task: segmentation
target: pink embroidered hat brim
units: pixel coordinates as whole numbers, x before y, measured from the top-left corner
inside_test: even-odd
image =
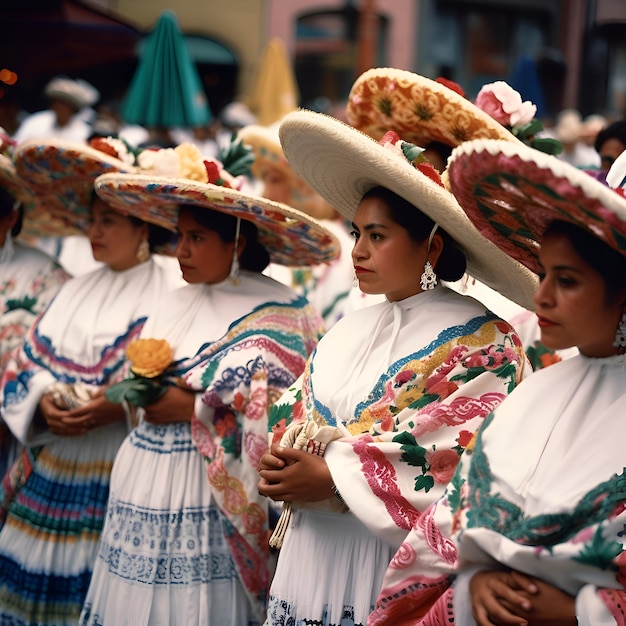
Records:
[[[394,130],[404,140],[422,147],[436,141],[454,148],[465,141],[481,138],[508,140],[517,144],[521,143],[512,133],[466,98],[440,83],[409,71],[391,68],[373,68],[363,73],[354,83],[349,94],[346,111],[347,119],[351,125],[377,140],[390,130]]]
[[[4,187],[15,199],[21,205],[23,212],[23,225],[19,236],[24,239],[29,239],[34,237],[55,236],[65,236],[79,233],[72,225],[50,213],[45,197],[39,196],[19,177],[13,160],[5,155],[0,155],[0,186]]]
[[[112,172],[135,172],[136,168],[121,160],[83,144],[51,140],[31,140],[18,145],[15,154],[15,162],[17,173],[29,186],[36,195],[44,199],[50,213],[76,231],[84,233],[88,223],[94,181],[101,174]]]
[[[461,206],[478,230],[508,255],[536,273],[540,272],[538,253],[542,236],[548,224],[556,219],[570,222],[586,230],[626,256],[626,199],[584,172],[557,158],[527,147],[494,140],[476,140],[462,145],[454,150],[449,160],[448,171],[449,185]]]
[[[440,225],[464,251],[467,261],[467,272],[504,296],[526,308],[533,308],[532,298],[536,285],[536,279],[532,273],[505,254],[477,231],[459,206],[452,194],[418,170],[404,158],[375,141],[371,137],[328,115],[306,111],[297,111],[287,115],[280,126],[280,137],[284,152],[293,170],[344,216],[352,221],[363,195],[374,186],[381,186],[387,188],[404,198]]]
[[[259,240],[269,253],[272,262],[292,266],[313,265],[331,261],[339,256],[339,242],[333,234],[307,215],[285,205],[225,187],[183,179],[168,178],[142,175],[106,174],[97,179],[95,185],[96,192],[108,204],[124,213],[175,231],[180,205],[186,204],[203,207],[222,212],[253,222],[259,230]]]

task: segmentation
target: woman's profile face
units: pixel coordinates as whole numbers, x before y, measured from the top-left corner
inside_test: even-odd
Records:
[[[178,243],[176,253],[184,280],[189,283],[194,284],[202,283],[213,284],[221,282],[229,276],[233,257],[234,241],[227,243],[222,240],[217,232],[199,224],[194,219],[190,213],[182,210],[178,220]]]
[[[361,201],[353,220],[353,233],[355,240],[352,256],[355,272],[361,291],[367,294],[384,294],[389,301],[399,301],[422,291],[420,284],[420,276],[423,270],[426,258],[427,242],[418,243],[411,239],[408,231],[391,219],[391,213],[385,201],[376,197],[368,197]]]
[[[547,235],[543,240],[539,257],[543,270],[539,287],[534,297],[541,333],[541,342],[552,349],[562,349],[577,346],[581,353],[589,357],[605,357],[616,353],[616,349],[612,346],[618,324],[622,314],[622,306],[619,302],[609,306],[605,300],[606,290],[603,278],[579,256],[566,234],[554,233]]]
[[[97,196],[92,203],[91,212],[91,217],[87,233],[91,244],[94,259],[107,265],[117,271],[122,271],[130,268],[138,264],[137,251],[140,243],[143,239],[147,239],[148,230],[145,224],[138,226],[134,224],[129,218],[114,210]]]
[[[278,202],[284,203],[289,205],[291,197],[290,182],[287,174],[277,167],[268,166],[263,172],[262,177],[264,185],[263,196],[268,199]]]

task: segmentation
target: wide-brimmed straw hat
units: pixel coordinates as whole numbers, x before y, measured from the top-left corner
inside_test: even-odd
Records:
[[[13,160],[9,155],[0,154],[0,187],[4,188],[15,200],[16,206],[20,206],[23,212],[23,223],[20,233],[22,237],[28,239],[36,237],[63,236],[78,234],[77,230],[70,224],[54,215],[50,211],[45,198],[37,195],[33,191],[18,174]]]
[[[262,180],[264,174],[268,168],[276,168],[287,178],[289,191],[288,205],[317,219],[333,219],[336,214],[334,209],[324,200],[300,177],[293,170],[283,152],[279,137],[279,123],[267,127],[254,124],[246,126],[239,131],[238,138],[252,149],[256,158],[251,166],[251,172],[257,179]]]
[[[180,205],[190,205],[203,207],[231,215],[255,223],[259,232],[259,242],[266,248],[272,262],[291,266],[312,265],[332,261],[339,256],[339,242],[333,234],[307,215],[282,204],[250,195],[236,189],[185,179],[140,175],[106,174],[96,179],[96,192],[106,203],[127,214],[172,230],[176,228]]]
[[[448,173],[449,185],[461,206],[478,229],[508,255],[536,273],[540,272],[538,254],[543,233],[550,222],[560,220],[575,224],[602,240],[609,246],[626,255],[626,200],[623,196],[567,162],[525,146],[519,146],[496,140],[476,140],[462,145],[454,150],[449,160]]]
[[[59,76],[52,79],[45,87],[45,95],[50,99],[57,99],[66,102],[78,111],[87,106],[92,106],[97,102],[100,96],[98,90],[89,83],[81,79],[74,79],[64,76]]]
[[[360,75],[351,88],[346,109],[347,120],[349,124],[378,140],[389,130],[394,130],[406,141],[425,147],[433,142],[439,142],[454,148],[465,141],[480,138],[503,139],[519,143],[518,139],[500,123],[461,94],[442,83],[405,70],[390,68],[373,68]]]
[[[49,212],[56,220],[65,224],[67,234],[84,234],[88,223],[95,179],[102,174],[112,172],[133,172],[137,169],[133,164],[135,156],[127,150],[124,143],[118,140],[100,139],[97,143],[115,154],[125,156],[122,159],[86,144],[66,142],[55,139],[42,139],[23,142],[16,147],[14,157],[17,174],[29,186],[29,191],[41,199]]]
[[[418,169],[404,157],[401,151],[385,147],[362,132],[328,115],[298,110],[286,116],[280,127],[280,137],[284,152],[294,170],[334,207],[347,218],[352,220],[364,194],[374,187],[381,186],[395,192],[440,225],[456,242],[465,253],[468,273],[511,300],[527,308],[533,308],[532,297],[536,284],[535,277],[525,268],[505,254],[475,229],[450,192]]]

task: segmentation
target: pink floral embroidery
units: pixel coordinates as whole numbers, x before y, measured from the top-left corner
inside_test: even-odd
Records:
[[[265,387],[258,387],[253,390],[251,394],[250,400],[246,409],[245,412],[246,417],[253,420],[259,420],[265,417],[267,413],[267,393]]]
[[[415,525],[420,514],[402,495],[397,483],[395,469],[392,464],[381,450],[375,446],[369,446],[368,442],[372,441],[371,437],[364,436],[351,445],[362,463],[362,470],[373,493],[383,502],[388,513],[397,526],[408,531]]]
[[[250,460],[251,465],[256,468],[259,464],[260,458],[267,450],[268,446],[267,439],[261,435],[253,433],[247,432],[244,437],[244,443],[247,454]]]
[[[394,381],[397,386],[401,386],[405,384],[411,380],[415,377],[415,372],[408,369],[404,369],[398,373],[395,377]]]
[[[484,418],[504,399],[505,394],[490,392],[478,398],[466,397],[458,397],[448,404],[432,403],[420,410],[415,418],[415,426],[411,432],[416,438],[428,432],[434,432],[444,425],[449,426],[458,426],[476,417]]]
[[[443,484],[449,483],[453,476],[460,458],[457,452],[453,450],[445,450],[430,451],[426,453],[426,459],[431,467],[427,473],[432,476],[436,483]]]
[[[416,562],[417,556],[415,549],[408,542],[403,542],[397,551],[389,565],[389,568],[399,570],[409,568]]]
[[[426,509],[418,521],[417,528],[419,532],[423,533],[426,543],[434,555],[441,559],[450,566],[454,566],[457,560],[457,549],[455,543],[442,533],[435,521],[435,515],[437,508],[437,501]]]

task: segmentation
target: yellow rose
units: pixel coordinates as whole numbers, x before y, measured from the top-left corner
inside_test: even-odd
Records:
[[[180,160],[180,167],[181,177],[204,183],[208,183],[208,176],[202,155],[196,145],[188,143],[183,143],[174,148]]]
[[[171,347],[166,340],[152,339],[138,339],[130,343],[126,351],[126,355],[131,363],[131,371],[137,375],[148,378],[153,378],[161,374],[173,361],[173,355]]]

